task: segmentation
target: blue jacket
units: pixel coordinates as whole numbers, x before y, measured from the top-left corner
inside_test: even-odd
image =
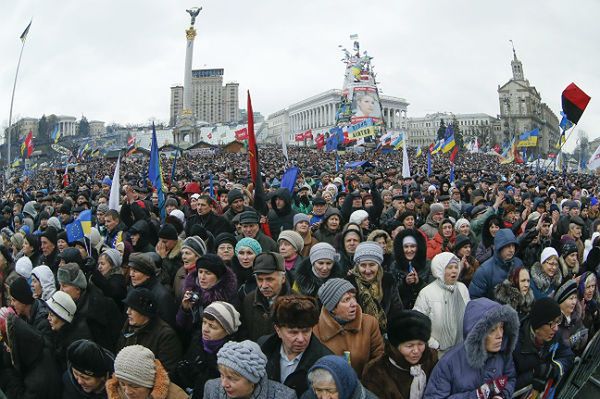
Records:
[[[486,261],[477,269],[469,286],[469,292],[471,299],[486,297],[490,299],[494,299],[494,291],[495,287],[506,279],[511,269],[523,265],[522,261],[519,258],[515,257],[508,261],[501,260],[500,255],[500,250],[510,244],[517,244],[516,238],[510,229],[500,229],[497,233],[494,239],[494,256]]]
[[[519,320],[516,311],[507,305],[501,305],[486,298],[480,298],[467,303],[463,324],[465,341],[449,350],[435,367],[429,380],[424,395],[424,399],[440,399],[444,398],[459,399],[466,399],[477,398],[477,389],[483,385],[501,377],[506,377],[506,383],[502,393],[503,398],[512,398],[516,382],[516,374],[512,357],[512,352],[517,344],[519,329]],[[501,350],[496,353],[490,353],[485,350],[485,342],[487,335],[499,321],[504,323],[504,335]]]

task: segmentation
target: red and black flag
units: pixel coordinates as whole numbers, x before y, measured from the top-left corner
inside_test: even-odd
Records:
[[[588,104],[591,98],[576,85],[572,82],[562,93],[561,100],[562,98],[562,108],[568,120],[575,124],[577,124]]]

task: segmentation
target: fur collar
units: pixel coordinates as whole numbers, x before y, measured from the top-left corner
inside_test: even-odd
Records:
[[[321,341],[324,343],[332,339],[339,334],[343,334],[346,332],[353,333],[357,333],[360,331],[362,324],[362,310],[360,306],[357,307],[357,314],[354,320],[348,323],[341,325],[336,321],[327,309],[323,305],[321,312],[319,322],[315,328],[319,331],[318,335]]]
[[[558,271],[553,278],[550,277],[543,272],[541,262],[536,262],[531,268],[530,272],[531,278],[536,285],[540,291],[544,292],[548,290],[552,286],[559,287],[562,279],[560,270]]]
[[[169,394],[170,382],[167,372],[159,361],[155,359],[156,374],[154,383],[154,387],[153,387],[149,397],[152,399],[167,399]],[[106,390],[108,399],[124,399],[125,395],[119,386],[117,378],[115,375],[106,382]]]
[[[183,242],[181,239],[178,239],[176,244],[171,251],[167,254],[168,259],[174,259],[180,256]]]
[[[495,298],[499,303],[509,305],[520,314],[528,314],[534,299],[533,291],[529,289],[527,294],[523,296],[518,289],[511,284],[508,280],[505,280],[496,286],[495,291]]]
[[[500,322],[504,322],[504,335],[501,352],[508,356],[514,351],[518,339],[519,327],[519,319],[517,313],[509,305],[503,305],[493,309],[485,314],[475,325],[468,334],[464,344],[466,351],[466,358],[469,365],[475,369],[482,369],[489,358],[494,355],[487,352],[485,348],[485,344],[486,336],[493,326]]]

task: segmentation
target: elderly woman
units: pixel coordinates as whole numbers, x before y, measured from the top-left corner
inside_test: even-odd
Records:
[[[384,271],[381,265],[383,261],[383,250],[380,245],[372,241],[366,241],[359,244],[356,249],[354,256],[354,266],[349,275],[348,279],[356,289],[356,299],[364,314],[368,314],[374,317],[378,320],[380,329],[384,335],[387,330],[387,318],[402,310],[403,306],[399,296],[398,287],[396,282],[392,274]]]
[[[122,257],[118,250],[111,248],[105,248],[98,258],[98,266],[94,270],[90,278],[94,285],[98,287],[106,297],[112,298],[119,307],[122,308],[122,300],[127,296],[127,283],[121,267],[122,263]]]
[[[597,276],[592,272],[584,272],[579,280],[578,289],[578,297],[582,315],[583,323],[589,331],[589,337],[593,337],[596,332],[600,330],[600,298],[597,287]]]
[[[486,298],[479,298],[468,303],[464,320],[464,341],[450,350],[438,363],[434,369],[425,391],[424,398],[431,399],[456,397],[483,398],[511,398],[515,390],[516,378],[515,367],[512,358],[512,353],[517,343],[519,334],[519,322],[517,314],[513,309],[506,305],[501,305]]]
[[[427,259],[430,260],[435,256],[443,252],[452,252],[453,247],[456,239],[453,223],[450,219],[443,219],[439,225],[438,232],[434,235],[433,239],[427,240]]]
[[[326,243],[319,243],[312,247],[308,258],[304,259],[298,267],[295,280],[292,288],[294,292],[305,295],[316,297],[319,289],[326,281],[332,278],[345,278],[346,274],[337,261],[339,257],[332,245]]]
[[[423,233],[417,230],[412,229],[408,229],[400,232],[394,239],[394,246],[395,262],[394,273],[399,286],[401,299],[405,309],[412,309],[416,299],[421,289],[429,283],[431,278],[430,267],[426,259],[426,239]]]
[[[517,311],[520,319],[528,316],[534,301],[534,294],[530,287],[530,272],[523,266],[516,267],[509,273],[508,278],[496,286],[494,296],[497,301],[502,304],[507,304]]]
[[[562,277],[559,268],[559,257],[557,251],[551,247],[547,247],[541,252],[540,262],[536,262],[531,268],[530,272],[531,276],[531,287],[535,300],[545,297],[552,297],[557,288],[559,287],[562,281]]]
[[[220,349],[217,355],[217,362],[220,378],[209,380],[204,387],[204,399],[256,398],[293,399],[297,397],[295,392],[281,383],[268,379],[266,370],[267,358],[255,342],[247,340],[240,342],[228,342]]]
[[[554,293],[554,298],[560,307],[563,318],[560,324],[558,333],[561,337],[565,346],[570,347],[573,352],[577,354],[581,354],[588,342],[588,329],[583,325],[581,310],[578,305],[577,290],[577,282],[574,280],[568,280]]]
[[[205,242],[198,236],[190,236],[184,240],[181,249],[181,256],[183,264],[176,273],[173,283],[173,290],[177,302],[181,302],[185,290],[183,289],[185,280],[188,274],[196,270],[196,261],[202,256],[207,253],[207,248]]]
[[[114,362],[114,374],[106,383],[107,399],[135,399],[139,398],[182,399],[186,399],[190,396],[179,387],[171,382],[167,372],[162,364],[148,348],[140,345],[132,345],[123,348],[117,355]]]
[[[226,265],[231,266],[232,261],[235,255],[235,248],[237,241],[233,234],[228,232],[218,234],[215,238],[216,253],[225,263]]]
[[[472,255],[472,239],[465,235],[459,234],[456,238],[452,251],[461,261],[461,274],[458,279],[468,287],[472,279],[474,274],[480,265],[479,261]]]
[[[278,251],[283,257],[286,271],[289,272],[293,279],[296,273],[296,268],[303,259],[301,253],[304,247],[304,239],[298,232],[291,230],[284,230],[279,235],[277,241],[279,249]]]
[[[329,355],[321,358],[311,368],[307,377],[311,388],[302,395],[300,399],[327,399],[331,398],[342,399],[376,399],[378,397],[364,387],[359,380],[355,372],[349,365],[347,360],[341,356]]]
[[[460,273],[460,261],[453,253],[443,252],[433,259],[431,265],[432,275],[437,279],[420,292],[413,309],[427,315],[432,321],[432,332],[430,342],[430,346],[439,350],[440,358],[452,347],[463,340],[463,326],[462,317],[469,299],[468,288],[457,279]]]
[[[343,230],[338,236],[338,244],[337,249],[340,256],[340,264],[347,273],[354,265],[353,258],[356,248],[359,243],[363,241],[363,236],[359,225],[352,223],[348,223]]]
[[[394,261],[393,248],[393,241],[389,234],[384,230],[380,230],[378,229],[371,232],[367,237],[367,241],[373,241],[379,244],[382,248],[384,252],[384,259],[382,265],[384,271],[389,272],[391,271],[391,268]]]
[[[576,277],[580,274],[580,267],[578,255],[578,250],[577,246],[574,241],[568,240],[562,245],[560,257],[558,259],[560,266],[560,273],[562,277],[563,281]]]
[[[326,242],[333,246],[337,245],[336,244],[336,236],[342,229],[342,216],[340,211],[336,208],[329,206],[324,216],[323,220],[320,224],[318,229],[315,233],[315,238],[320,242]]]
[[[422,398],[428,379],[437,361],[437,351],[426,346],[431,334],[431,322],[429,318],[418,311],[410,310],[402,312],[389,320],[389,330],[384,355],[368,364],[363,373],[362,380],[365,386],[381,399],[397,399]]]
[[[319,319],[319,323],[312,329],[317,338],[335,354],[342,355],[349,351],[351,365],[358,375],[362,375],[363,368],[367,363],[383,354],[384,350],[383,340],[379,327],[379,322],[373,316],[363,313],[356,299],[356,290],[349,281],[336,278],[327,281],[318,291],[318,297],[323,305]]]
[[[313,237],[310,226],[310,216],[305,214],[299,213],[294,216],[293,223],[293,227],[294,231],[300,234],[304,241],[304,245],[302,250],[299,254],[304,258],[309,257],[310,250],[314,245],[318,243],[317,239]]]
[[[52,295],[56,292],[55,278],[54,275],[49,267],[45,265],[41,265],[32,269],[31,276],[31,287],[34,298],[39,299],[45,301],[49,300]]]
[[[240,316],[236,309],[229,302],[215,301],[205,308],[203,313],[201,334],[194,336],[184,358],[178,365],[172,379],[177,385],[193,393],[192,398],[201,398],[203,393],[205,383],[210,379],[219,378],[219,371],[217,365],[217,352],[228,342],[233,339],[240,325]]]
[[[249,293],[256,289],[256,280],[254,276],[252,266],[257,255],[263,252],[262,248],[259,242],[252,238],[246,237],[238,241],[235,247],[235,256],[232,260],[231,267],[236,276],[238,288],[238,296],[242,299]]]
[[[188,274],[185,281],[184,289],[185,293],[176,317],[176,325],[184,331],[191,331],[200,327],[202,322],[202,316],[204,308],[216,301],[222,301],[230,303],[236,306],[239,304],[237,293],[237,281],[234,273],[230,268],[226,267],[221,258],[214,254],[206,254],[199,258],[196,264],[196,271]]]

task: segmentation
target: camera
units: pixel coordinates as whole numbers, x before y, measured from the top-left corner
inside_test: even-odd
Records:
[[[192,293],[192,295],[190,297],[190,301],[195,303],[196,302],[200,299],[200,297],[198,293]]]

